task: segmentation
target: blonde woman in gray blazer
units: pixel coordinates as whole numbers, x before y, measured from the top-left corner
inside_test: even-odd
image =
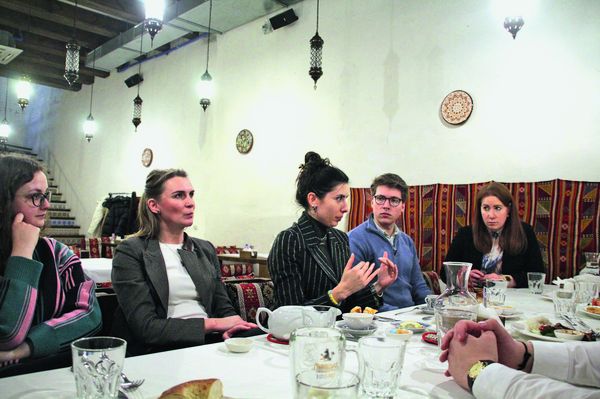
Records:
[[[138,212],[140,230],[117,247],[113,261],[112,282],[120,305],[114,322],[113,333],[128,340],[128,354],[138,354],[204,344],[207,340],[207,334],[214,333],[225,339],[236,333],[254,328],[255,324],[246,322],[235,312],[220,278],[219,262],[213,246],[207,241],[189,237],[183,230],[193,224],[195,204],[193,197],[194,190],[185,172],[181,170],[153,170],[148,176]]]

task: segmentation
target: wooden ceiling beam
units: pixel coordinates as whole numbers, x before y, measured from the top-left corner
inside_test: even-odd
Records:
[[[28,76],[30,77],[32,83],[51,87],[65,90],[76,91],[81,91],[81,83],[76,83],[71,86],[69,86],[65,79],[57,79],[45,77],[37,75],[32,74]],[[19,79],[22,75],[22,73],[13,71],[6,67],[0,66],[0,76],[6,77],[10,79]]]
[[[47,21],[65,26],[69,28],[73,26],[73,16],[68,16],[63,13],[55,12],[57,11],[52,12],[21,2],[17,2],[5,0],[0,0],[0,7],[1,7],[23,14],[26,20],[29,16],[38,18]],[[77,30],[84,31],[108,38],[114,37],[116,32],[113,30],[106,29],[101,26],[96,25],[83,21],[80,15],[76,23]]]
[[[21,76],[25,74],[30,77],[35,76],[41,78],[46,78],[56,80],[58,81],[64,78],[64,70],[62,69],[50,66],[41,66],[41,65],[19,62],[16,59],[9,64],[0,66],[0,69],[9,73]],[[83,84],[91,84],[94,80],[94,76],[80,75],[79,82]],[[64,82],[68,85],[66,78]]]
[[[46,56],[39,54],[36,55],[34,52],[30,52],[27,54],[23,53],[18,56],[19,61],[24,61],[22,62],[38,65],[44,65],[61,69],[64,69],[64,60],[57,57],[50,56]],[[103,78],[108,77],[111,73],[95,69],[87,68],[80,64],[79,74],[82,75],[97,76]]]
[[[98,13],[102,15],[134,25],[144,20],[145,16],[142,2],[137,0],[132,1],[114,0],[101,1],[89,0],[77,0],[78,7],[90,11]],[[59,2],[73,6],[75,5],[75,2],[71,0],[58,0]]]

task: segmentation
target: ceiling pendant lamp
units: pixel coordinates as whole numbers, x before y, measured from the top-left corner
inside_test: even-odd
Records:
[[[90,109],[89,114],[87,118],[83,124],[83,128],[84,136],[88,143],[89,143],[94,136],[97,131],[97,125],[92,115],[93,97],[93,93],[95,80],[94,76],[91,86],[90,105]],[[95,69],[95,52],[94,50],[93,59],[93,64],[92,69]]]
[[[8,85],[9,81],[6,79],[5,101],[4,114],[4,118],[0,125],[0,143],[3,147],[3,151],[6,151],[6,145],[8,140],[8,136],[9,136],[11,132],[11,128],[7,120],[7,115],[8,93]]]
[[[17,99],[17,104],[21,107],[22,112],[28,106],[31,95],[32,89],[31,83],[29,77],[23,76],[17,83],[16,87]]]
[[[135,127],[135,132],[137,132],[137,127],[141,124],[141,120],[142,106],[143,101],[139,94],[140,90],[141,80],[137,87],[137,95],[133,101],[134,106],[133,111],[133,115],[132,122]],[[140,55],[138,61],[138,75],[141,75],[142,51],[143,51],[143,39],[144,31],[142,30],[140,41]]]
[[[314,36],[310,39],[310,65],[309,74],[314,82],[314,88],[316,91],[317,85],[317,80],[323,75],[322,66],[322,52],[324,41],[319,35],[318,31],[319,23],[319,9],[320,7],[319,0],[317,0],[317,11],[316,28],[316,32]]]
[[[207,41],[206,69],[204,73],[201,77],[200,83],[198,87],[198,91],[201,98],[200,103],[205,113],[207,108],[211,103],[211,99],[213,95],[214,87],[212,80],[212,77],[208,71],[209,60],[210,50],[210,41],[212,18],[212,5],[214,1],[210,0],[209,5],[209,19]]]
[[[517,16],[515,17],[506,17],[504,21],[504,28],[512,35],[513,39],[516,39],[517,34],[523,26],[524,25],[524,21],[522,17],[521,16]]]
[[[73,33],[72,38],[66,45],[65,71],[64,76],[70,87],[79,79],[79,55],[80,47],[76,39],[76,27],[77,5],[77,0],[75,0],[74,16],[73,23]]]
[[[153,44],[153,40],[156,34],[161,30],[163,25],[164,9],[165,7],[164,0],[144,0],[145,12],[144,27],[148,32],[151,39],[151,47]]]

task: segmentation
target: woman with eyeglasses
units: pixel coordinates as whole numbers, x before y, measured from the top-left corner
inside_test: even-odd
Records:
[[[28,157],[15,155],[0,156],[0,249],[0,377],[68,365],[70,358],[70,343],[76,339],[96,333],[101,328],[101,316],[94,288],[94,283],[85,276],[78,257],[65,245],[51,238],[40,237],[40,231],[44,226],[50,205],[47,179],[40,164]]]
[[[467,226],[459,229],[451,244],[445,259],[447,261],[459,261],[468,262],[473,264],[470,275],[469,284],[474,285],[481,285],[485,279],[507,279],[509,288],[523,288],[528,286],[527,272],[544,272],[545,270],[539,245],[535,234],[531,226],[519,220],[516,205],[508,188],[500,183],[492,182],[478,191],[476,202],[477,211],[472,226]],[[445,281],[446,276],[443,272],[441,278]]]
[[[305,156],[305,163],[301,165],[297,180],[296,201],[304,210],[298,221],[277,236],[268,257],[268,266],[275,288],[275,297],[277,305],[325,305],[339,307],[344,313],[356,306],[378,308],[381,304],[382,291],[393,282],[397,274],[395,267],[386,263],[376,270],[373,263],[359,262],[354,267],[354,257],[350,251],[348,236],[343,232],[334,228],[348,211],[347,199],[350,192],[347,175],[315,152],[308,152]]]
[[[112,281],[120,305],[113,324],[113,333],[128,341],[127,352],[132,355],[142,354],[198,345],[228,338],[234,335],[245,334],[257,326],[252,323],[246,322],[235,312],[221,280],[220,264],[213,246],[210,242],[188,236],[184,231],[193,224],[195,207],[194,189],[185,171],[177,169],[152,170],[147,177],[145,187],[138,210],[139,231],[118,246],[113,260]]]

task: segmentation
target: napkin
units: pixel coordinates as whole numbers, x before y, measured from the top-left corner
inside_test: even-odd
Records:
[[[479,303],[477,311],[477,315],[478,319],[491,319],[491,318],[495,319],[502,324],[496,311],[492,308],[488,308],[484,307],[481,303],[480,305]]]

